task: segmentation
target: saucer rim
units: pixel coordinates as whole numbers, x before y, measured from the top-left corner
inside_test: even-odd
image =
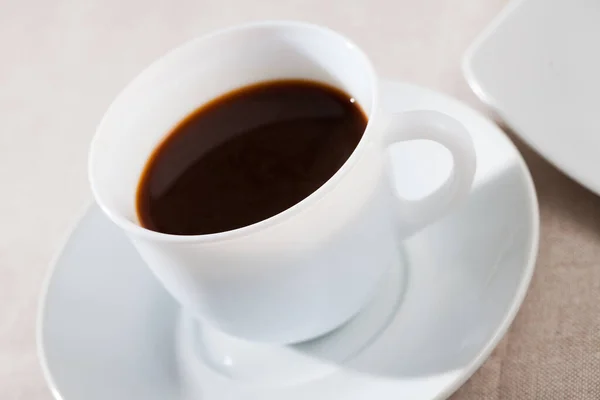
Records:
[[[77,212],[77,216],[70,225],[52,257],[47,270],[43,279],[37,307],[35,340],[36,346],[36,351],[43,377],[54,399],[59,400],[65,400],[61,394],[50,370],[44,348],[43,340],[44,326],[44,317],[46,310],[48,292],[57,267],[66,248],[74,234],[83,221],[96,205],[93,199],[87,201],[85,205]]]
[[[524,300],[534,273],[539,249],[540,221],[539,206],[537,193],[530,170],[518,149],[502,129],[494,122],[467,104],[440,92],[422,86],[384,78],[381,82],[382,92],[389,86],[399,86],[442,98],[449,103],[463,107],[478,117],[483,118],[498,129],[499,135],[513,150],[524,179],[525,189],[528,193],[529,204],[531,219],[528,225],[532,228],[531,243],[528,256],[523,269],[522,277],[517,288],[509,309],[493,334],[482,349],[447,387],[431,400],[443,400],[448,398],[462,386],[483,364],[489,357],[500,341],[504,337],[515,318]],[[46,310],[46,299],[55,273],[65,249],[76,231],[83,221],[98,204],[91,200],[77,213],[79,214],[67,231],[51,260],[44,276],[37,309],[35,341],[37,355],[44,379],[54,399],[59,400],[69,400],[62,396],[50,369],[43,344],[44,328],[44,317]]]

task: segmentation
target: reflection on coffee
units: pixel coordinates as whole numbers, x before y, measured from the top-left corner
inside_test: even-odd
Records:
[[[285,80],[260,83],[230,92],[199,108],[178,124],[152,154],[142,174],[137,192],[137,213],[142,226],[158,232],[181,235],[209,234],[236,229],[267,219],[291,207],[307,197],[325,183],[346,161],[359,143],[367,124],[367,118],[353,98],[341,90],[311,81]]]

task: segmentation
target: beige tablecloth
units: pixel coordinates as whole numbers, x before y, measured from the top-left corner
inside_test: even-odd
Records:
[[[327,25],[348,35],[366,49],[383,75],[441,90],[482,109],[463,81],[459,66],[461,55],[473,38],[505,4],[504,0],[195,0],[173,2],[164,0],[0,0],[0,399],[51,399],[38,367],[34,338],[35,316],[42,279],[52,257],[91,198],[86,179],[86,152],[96,124],[113,97],[141,68],[179,42],[221,27],[253,19],[280,18],[304,19]],[[600,199],[575,184],[529,150],[520,146],[533,173],[541,205],[542,229],[539,259],[530,292],[513,326],[483,367],[451,399],[600,399]]]

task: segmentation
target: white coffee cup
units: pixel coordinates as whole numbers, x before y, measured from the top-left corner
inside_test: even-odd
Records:
[[[348,39],[329,29],[304,23],[277,21],[250,24],[229,29],[184,44],[156,61],[127,86],[111,105],[99,126],[91,146],[89,162],[89,176],[96,201],[112,221],[124,230],[154,274],[177,300],[203,323],[207,323],[230,335],[249,340],[282,344],[303,341],[329,332],[353,317],[370,298],[386,270],[399,262],[399,240],[439,218],[468,196],[475,172],[475,152],[469,135],[462,125],[450,117],[435,111],[389,113],[380,98],[380,80],[366,55]],[[234,89],[253,83],[284,78],[299,78],[322,82],[342,89],[353,97],[369,117],[368,125],[358,146],[339,171],[314,193],[284,212],[252,225],[221,233],[192,236],[169,235],[148,230],[140,226],[136,215],[135,196],[142,170],[154,149],[176,124],[204,103]],[[451,152],[454,162],[453,170],[447,182],[425,199],[411,202],[398,196],[389,164],[389,144],[415,139],[429,139],[440,143]]]

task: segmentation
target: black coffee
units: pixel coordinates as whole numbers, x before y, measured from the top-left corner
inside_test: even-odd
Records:
[[[169,234],[188,235],[217,233],[243,227],[271,217],[300,202],[324,184],[347,160],[361,139],[367,123],[366,115],[349,95],[337,89],[310,81],[286,80],[262,83],[242,88],[224,95],[199,108],[176,126],[150,157],[141,178],[137,193],[137,210],[140,223],[148,229]]]

